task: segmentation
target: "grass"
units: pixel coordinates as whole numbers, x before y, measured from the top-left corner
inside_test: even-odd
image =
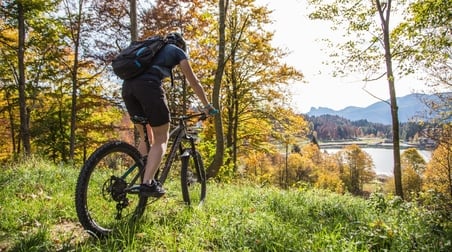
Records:
[[[74,189],[79,169],[70,167],[53,165],[43,160],[35,159],[30,161],[12,166],[3,166],[0,175],[0,251],[450,251],[452,247],[452,224],[450,220],[421,206],[376,194],[367,200],[346,195],[340,195],[304,187],[283,190],[273,187],[258,187],[251,184],[220,184],[212,182],[208,183],[208,201],[201,207],[187,207],[182,203],[178,181],[165,185],[169,195],[148,206],[146,213],[136,226],[124,225],[108,238],[100,240],[86,234],[78,222],[74,207]]]

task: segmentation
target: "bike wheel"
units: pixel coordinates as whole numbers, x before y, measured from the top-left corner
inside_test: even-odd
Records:
[[[181,182],[182,193],[184,202],[188,205],[202,204],[205,199],[206,195],[206,175],[203,164],[200,154],[196,151],[186,150],[184,154],[182,155]]]
[[[132,146],[124,142],[118,141],[113,141],[105,144],[98,148],[88,159],[82,168],[76,186],[75,199],[76,211],[80,222],[85,229],[93,235],[100,237],[106,236],[117,226],[122,224],[126,221],[134,220],[142,215],[147,202],[147,198],[139,196],[138,186],[141,182],[142,170],[144,169],[140,153]]]

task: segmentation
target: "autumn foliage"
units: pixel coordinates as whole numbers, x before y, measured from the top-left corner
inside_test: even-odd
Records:
[[[112,74],[109,63],[113,55],[130,42],[128,1],[32,1],[23,8],[22,1],[6,0],[0,2],[0,126],[0,161],[7,162],[25,155],[23,135],[29,136],[32,155],[42,155],[55,163],[66,162],[79,166],[97,146],[111,138],[134,142],[133,128],[121,100],[121,82]],[[341,193],[366,194],[366,185],[376,183],[377,179],[370,156],[357,146],[351,145],[334,154],[329,154],[320,149],[316,141],[307,138],[315,132],[320,140],[343,139],[363,136],[390,137],[392,133],[388,127],[360,121],[353,125],[346,120],[323,117],[310,121],[292,109],[289,84],[304,80],[303,73],[282,61],[290,52],[271,44],[275,32],[267,30],[266,25],[272,23],[270,10],[252,1],[231,1],[225,21],[226,37],[224,72],[218,97],[224,139],[224,163],[215,178],[219,181],[230,181],[244,179],[260,184],[271,183],[283,188],[310,186]],[[213,97],[214,76],[217,69],[218,23],[217,3],[213,1],[159,1],[140,5],[139,17],[139,38],[175,30],[183,33],[189,46],[190,60],[207,93]],[[430,162],[426,163],[412,150],[406,151],[402,158],[403,188],[411,200],[426,191],[433,190],[452,198],[451,141],[450,124],[445,124]],[[176,69],[174,73],[175,83],[165,82],[170,108],[176,114],[183,113],[198,105],[193,93],[187,87],[183,77]],[[206,121],[201,136],[199,147],[207,165],[215,156],[216,133],[212,121]],[[419,137],[408,126],[403,132],[406,139]],[[19,77],[24,80],[24,98],[19,93]],[[19,45],[19,36],[25,34],[23,45]],[[19,18],[27,25],[18,29]],[[19,58],[25,66],[19,67]],[[24,54],[20,59],[18,51]]]

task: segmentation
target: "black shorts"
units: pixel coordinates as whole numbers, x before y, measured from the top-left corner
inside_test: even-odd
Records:
[[[149,122],[151,126],[160,126],[170,122],[170,113],[164,89],[162,87],[161,83],[150,80],[136,80],[129,80],[124,82],[122,89],[122,96],[128,112],[130,116],[139,116],[148,118]]]

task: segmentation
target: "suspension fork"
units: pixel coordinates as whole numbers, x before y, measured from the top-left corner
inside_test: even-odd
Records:
[[[171,146],[170,152],[166,158],[164,166],[162,170],[162,174],[160,178],[160,182],[163,184],[167,177],[173,161],[176,156],[179,147],[179,151],[181,148],[181,143],[183,136],[180,135],[183,134],[182,128],[179,127],[175,129],[170,133],[170,138],[173,134],[175,136],[174,140]],[[160,169],[159,169],[157,174],[156,175],[157,178],[160,170]]]

